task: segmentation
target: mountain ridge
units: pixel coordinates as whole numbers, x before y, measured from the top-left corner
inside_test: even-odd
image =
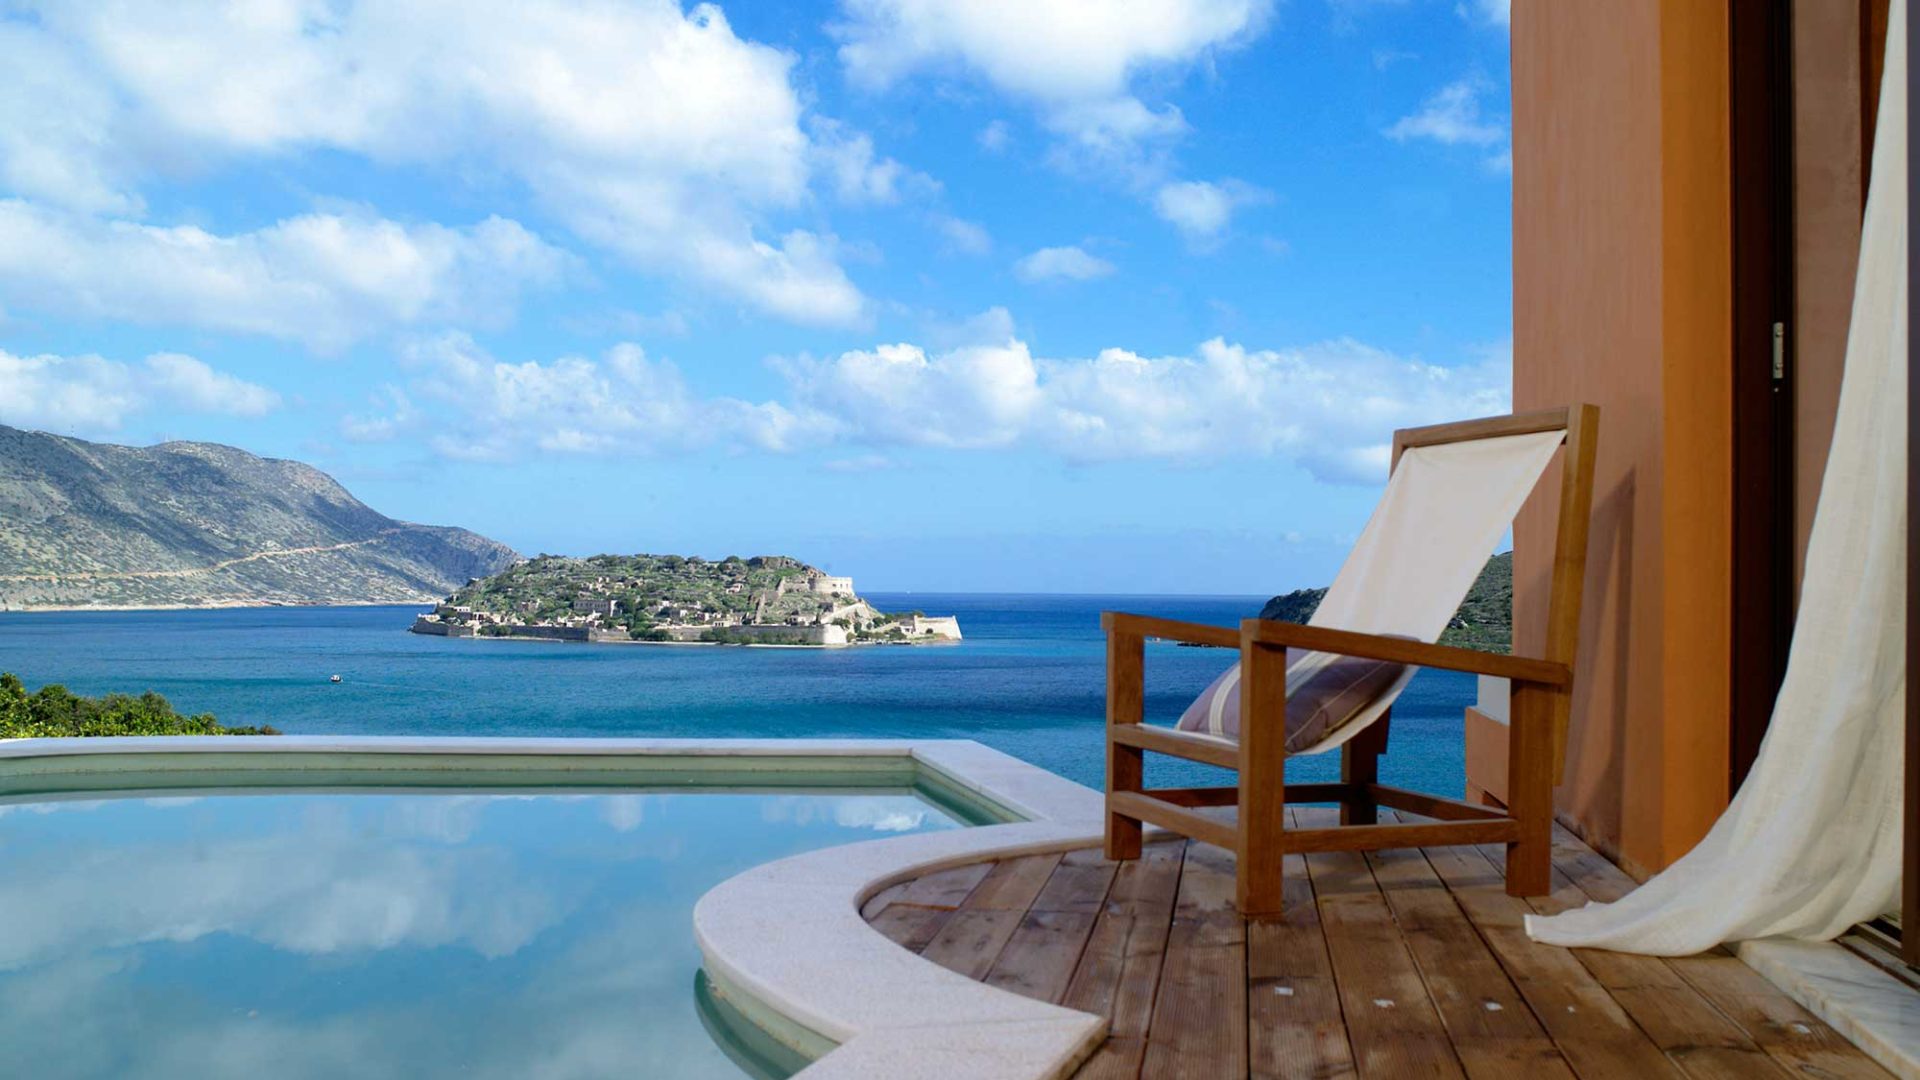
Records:
[[[143,448],[96,442],[0,425],[0,608],[21,609],[262,606],[300,604],[403,603],[426,601],[511,565],[518,557],[511,548],[464,529],[399,521],[371,509],[325,472],[302,462],[264,457],[220,443],[173,441]]]

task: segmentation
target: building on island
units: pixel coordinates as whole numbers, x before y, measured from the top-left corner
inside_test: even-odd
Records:
[[[823,595],[855,595],[853,580],[850,576],[833,576],[821,574],[810,574],[805,578],[802,586],[806,592]]]
[[[915,613],[901,617],[900,624],[903,631],[909,638],[928,637],[959,641],[962,637],[957,618],[953,616],[930,616]]]

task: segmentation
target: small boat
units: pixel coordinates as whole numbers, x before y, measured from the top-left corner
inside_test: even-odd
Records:
[[[337,684],[342,682],[342,678],[339,674],[335,674],[330,677],[330,682]]]

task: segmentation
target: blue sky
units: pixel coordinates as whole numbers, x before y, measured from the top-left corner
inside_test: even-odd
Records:
[[[470,527],[528,552],[789,553],[857,578],[863,589],[1266,593],[1328,581],[1378,493],[1391,428],[1506,409],[1510,366],[1510,172],[1506,10],[1500,0],[1144,0],[1125,4],[884,0],[706,5],[610,0],[380,4],[286,0],[245,4],[0,5],[0,375],[0,422],[111,441],[212,440],[315,464],[394,517]]]

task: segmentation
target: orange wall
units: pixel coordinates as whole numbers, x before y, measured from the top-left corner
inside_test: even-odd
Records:
[[[1631,871],[1642,875],[1670,863],[1697,841],[1727,802],[1731,309],[1726,0],[1623,0],[1602,4],[1515,0],[1513,13],[1514,187],[1514,393],[1516,410],[1590,400],[1602,408],[1592,540],[1566,783],[1557,794],[1562,818]],[[1543,637],[1555,494],[1547,490],[1527,506],[1516,525],[1516,645],[1537,655]]]

